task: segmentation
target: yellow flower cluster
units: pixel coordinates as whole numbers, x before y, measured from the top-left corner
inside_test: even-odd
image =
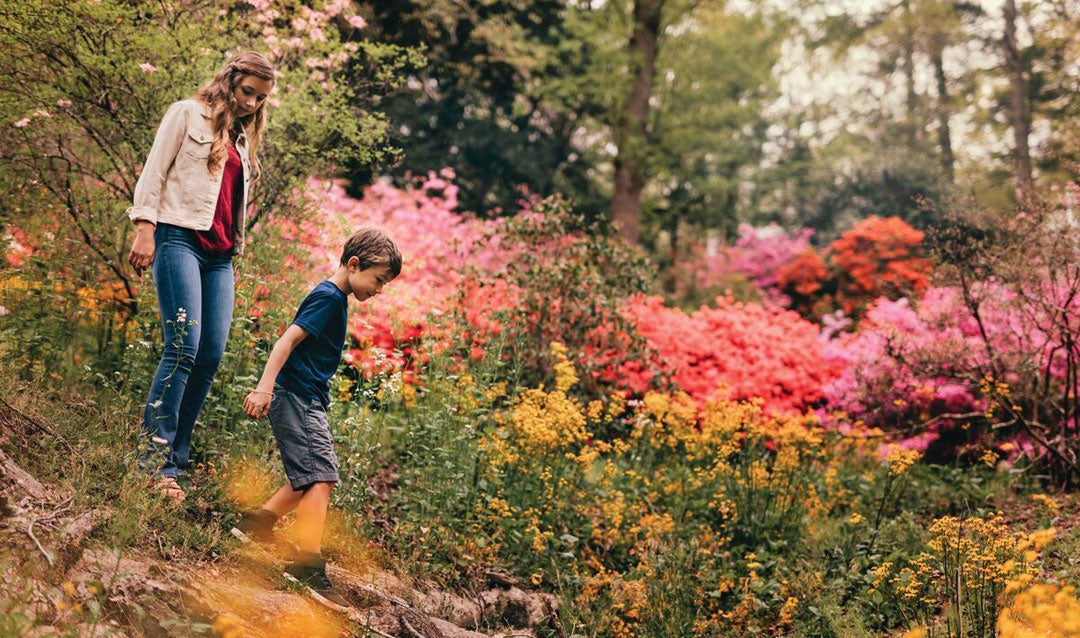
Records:
[[[579,403],[559,390],[549,393],[537,388],[527,390],[520,395],[514,407],[509,426],[511,432],[519,446],[527,453],[543,453],[567,448],[573,445],[581,443],[587,439],[586,420]]]
[[[463,374],[457,380],[455,384],[455,391],[454,395],[458,398],[457,410],[461,413],[466,414],[471,412],[479,406],[479,402],[476,395],[475,380],[471,375]]]
[[[566,392],[579,381],[574,365],[568,359],[568,350],[565,345],[556,341],[551,342],[549,351],[554,361],[555,385],[556,392]]]
[[[788,597],[781,608],[779,615],[778,624],[782,627],[788,627],[792,626],[799,607],[799,599],[795,597]]]
[[[1017,546],[1019,550],[1024,550],[1024,559],[1028,562],[1035,562],[1038,558],[1038,552],[1040,552],[1056,537],[1057,533],[1055,527],[1048,528],[1034,531],[1021,540]]]
[[[1080,601],[1077,597],[1075,588],[1070,586],[1060,587],[1054,584],[1044,583],[1030,584],[1030,575],[1010,582],[1009,590],[1019,590],[1008,606],[1002,610],[997,620],[997,630],[999,638],[1034,638],[1038,637],[1069,638],[1080,638]]]
[[[927,543],[928,550],[898,569],[890,561],[871,570],[874,579],[869,593],[880,591],[892,596],[905,610],[905,614],[931,626],[943,600],[969,626],[993,627],[996,621],[1000,636],[1023,637],[1076,635],[1080,634],[1045,633],[1041,628],[1063,626],[1063,617],[1049,613],[1052,605],[1080,612],[1080,604],[1072,592],[1031,585],[1040,553],[1055,537],[1056,530],[1049,528],[1027,534],[1015,531],[1007,525],[1002,514],[982,518],[943,517],[935,520],[930,527],[931,538]],[[925,627],[918,627],[904,635],[914,637],[927,635]],[[1039,625],[1043,617],[1052,618],[1047,624]],[[1007,605],[1001,614],[996,611]],[[1080,624],[1080,614],[1075,621]]]
[[[608,612],[598,619],[598,625],[590,628],[598,635],[608,635],[618,638],[636,638],[638,626],[646,616],[646,611],[649,607],[649,598],[645,583],[641,580],[625,580],[622,574],[607,570],[601,567],[597,573],[584,579],[578,601],[580,605],[587,606],[606,599]]]
[[[925,606],[936,604],[936,571],[930,564],[930,556],[923,554],[906,566],[894,571],[892,562],[887,562],[870,570],[874,578],[868,593],[873,594],[880,590],[885,591],[898,598],[905,606],[918,610]]]
[[[1017,571],[1024,568],[1017,561],[1025,539],[1022,535],[1012,531],[1001,514],[985,518],[976,517],[964,520],[954,517],[945,517],[935,520],[929,529],[933,538],[928,542],[928,546],[944,565],[949,573],[959,575],[969,596],[982,590],[1004,585]]]
[[[675,523],[671,515],[665,512],[660,514],[649,513],[641,517],[636,525],[630,528],[630,534],[636,536],[643,533],[646,540],[654,540],[665,534],[669,534],[675,531]]]
[[[337,381],[337,385],[335,395],[335,401],[342,403],[346,403],[352,401],[354,397],[352,391],[353,381],[343,374]]]
[[[633,438],[645,440],[654,449],[665,447],[674,451],[681,445],[692,451],[701,438],[697,426],[698,409],[692,398],[683,392],[672,396],[657,392],[647,392],[642,401],[643,407],[637,428],[632,433]]]
[[[1048,495],[1039,493],[1041,494],[1032,494],[1031,499],[1043,505],[1051,515],[1057,515],[1060,510],[1060,506],[1054,498]]]
[[[501,498],[493,498],[488,504],[488,508],[497,518],[511,518],[515,515],[514,508],[509,505],[505,499]]]
[[[992,376],[987,375],[980,379],[979,383],[981,395],[987,399],[984,417],[989,419],[993,417],[995,411],[1002,405],[1001,401],[1008,401],[1011,394],[1011,389],[1007,383],[999,380],[995,381]]]
[[[495,384],[487,388],[484,392],[484,398],[489,403],[493,403],[506,395],[508,386],[506,382],[502,381]]]
[[[885,461],[889,468],[889,472],[891,476],[903,476],[916,461],[921,457],[921,453],[903,447],[895,444],[888,444]]]
[[[685,394],[649,392],[633,403],[618,394],[584,404],[571,394],[578,377],[563,345],[552,343],[555,381],[551,386],[518,390],[515,399],[491,413],[497,427],[483,429],[484,470],[498,490],[476,511],[486,536],[516,546],[523,553],[551,552],[561,533],[585,537],[569,551],[581,552],[579,608],[605,611],[588,620],[590,631],[607,636],[632,636],[643,629],[642,623],[655,618],[667,598],[651,593],[682,579],[653,559],[693,536],[698,558],[726,562],[733,538],[802,534],[814,513],[829,512],[821,499],[834,497],[845,518],[855,511],[851,487],[861,471],[880,481],[879,434],[825,432],[817,417],[766,414],[760,401],[718,400],[702,406]],[[767,594],[764,567],[748,557],[748,573],[708,573],[707,580],[723,582],[686,593],[702,605],[701,629],[710,636],[766,622],[776,628],[793,626],[809,593],[802,590]],[[906,450],[888,466],[903,474],[919,455]],[[547,579],[533,566],[537,581]]]
[[[721,400],[707,404],[701,415],[700,430],[694,438],[688,441],[687,456],[696,458],[707,457],[725,458],[739,450],[743,446],[740,442],[740,433],[749,430],[758,436],[763,436],[763,432],[754,426],[762,420],[760,402],[736,402],[728,400]]]
[[[527,389],[519,395],[512,408],[507,422],[505,415],[497,415],[495,420],[506,425],[509,437],[487,437],[482,442],[483,447],[492,457],[497,465],[510,465],[519,458],[519,452],[528,455],[542,454],[562,451],[566,453],[589,438],[586,414],[579,402],[565,392],[578,381],[572,363],[566,359],[566,347],[556,341],[550,345],[552,354],[557,359],[555,391],[547,392],[542,388]],[[595,460],[595,455],[586,455],[581,461],[590,463]]]

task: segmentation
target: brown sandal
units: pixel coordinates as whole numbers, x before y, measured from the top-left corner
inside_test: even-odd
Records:
[[[180,504],[185,500],[186,494],[173,477],[161,476],[156,479],[152,485],[152,489],[159,490],[162,496],[175,501]]]

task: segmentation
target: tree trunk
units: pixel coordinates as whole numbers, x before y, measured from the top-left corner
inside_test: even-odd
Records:
[[[931,59],[936,81],[938,103],[937,107],[938,133],[940,152],[940,159],[944,173],[949,182],[953,182],[955,160],[953,150],[951,146],[951,135],[949,118],[951,109],[947,83],[943,63],[943,56],[944,44],[939,38],[935,38],[932,44]]]
[[[1018,14],[1015,0],[1006,0],[1003,9],[1005,25],[1002,43],[1006,69],[1010,82],[1009,105],[1009,116],[1014,138],[1014,161],[1017,185],[1022,200],[1027,201],[1032,194],[1033,187],[1032,166],[1029,144],[1030,120],[1027,101],[1027,85],[1023,60],[1016,37],[1016,23]]]
[[[903,47],[902,68],[905,78],[906,114],[909,144],[913,150],[922,145],[923,131],[917,116],[918,104],[918,97],[915,84],[915,66],[914,62],[915,50],[915,40],[913,18],[911,12],[910,3],[905,0],[902,4],[903,14]]]
[[[638,242],[641,210],[641,197],[645,184],[645,172],[646,138],[650,100],[653,88],[663,0],[635,0],[633,14],[633,33],[629,45],[631,60],[635,74],[631,92],[623,110],[619,115],[614,132],[618,153],[614,163],[614,187],[610,215],[611,221],[618,224],[618,237],[631,244]]]

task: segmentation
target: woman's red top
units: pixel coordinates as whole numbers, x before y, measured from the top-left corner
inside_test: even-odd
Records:
[[[196,237],[200,246],[205,253],[213,255],[223,255],[229,253],[234,245],[233,212],[235,208],[242,206],[243,172],[241,159],[235,145],[235,136],[230,135],[227,160],[224,165],[221,186],[211,228],[205,231],[196,231]]]

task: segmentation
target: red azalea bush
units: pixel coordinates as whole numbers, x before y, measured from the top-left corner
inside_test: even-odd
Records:
[[[637,296],[629,302],[626,312],[638,330],[658,353],[662,366],[669,372],[674,383],[701,403],[719,397],[731,399],[763,399],[766,408],[772,411],[801,411],[819,403],[824,396],[823,388],[837,372],[834,364],[825,358],[818,328],[791,311],[766,308],[758,304],[738,302],[728,296],[716,299],[716,308],[704,307],[690,314],[664,306],[661,297]],[[646,388],[634,386],[635,377],[629,374],[626,379],[630,390],[641,392]]]
[[[813,249],[808,247],[779,268],[776,278],[780,289],[789,301],[788,307],[807,317],[819,317],[833,309],[835,304],[830,285],[827,289],[831,277],[827,262]]]
[[[892,299],[918,296],[929,287],[932,263],[925,255],[921,245],[925,234],[913,228],[898,217],[880,218],[872,215],[858,224],[831,244],[827,255],[835,268],[837,305],[848,314],[857,314],[872,301],[882,296]]]

